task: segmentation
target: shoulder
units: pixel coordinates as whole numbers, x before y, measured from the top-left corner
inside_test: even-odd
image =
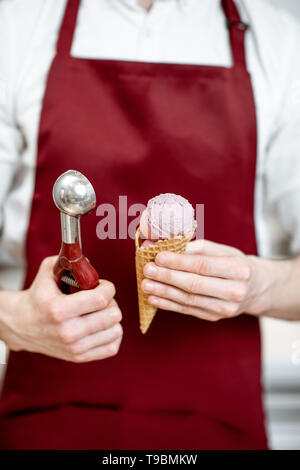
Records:
[[[1,47],[0,60],[0,75],[12,82],[18,77],[27,58],[34,46],[35,40],[39,40],[39,34],[46,34],[50,27],[58,28],[61,17],[64,10],[66,0],[0,0],[0,43],[6,47]]]
[[[13,37],[17,42],[21,43],[23,39],[27,40],[35,28],[45,8],[49,8],[50,4],[49,0],[0,0],[0,26],[1,24],[0,32],[6,39]],[[61,2],[65,0],[57,0]]]
[[[299,22],[300,14],[298,19],[294,16],[291,9],[288,9],[287,5],[277,3],[267,0],[235,0],[240,7],[244,20],[249,22],[256,46],[261,57],[270,67],[282,67],[292,56],[298,46],[300,39],[300,24]],[[297,61],[298,55],[293,59]]]
[[[49,12],[52,10],[55,11],[60,5],[64,6],[66,4],[66,0],[55,0],[55,2],[52,0],[0,0],[0,4],[1,20],[2,22],[2,16],[6,14],[6,17],[13,15],[15,22],[28,22],[33,21],[38,16],[41,11],[46,10]]]
[[[276,122],[280,120],[283,109],[283,105],[290,113],[291,107],[295,107],[295,101],[293,97],[295,90],[299,85],[300,81],[300,56],[299,52],[300,36],[300,25],[299,21],[300,15],[293,15],[292,11],[282,2],[281,7],[279,3],[268,0],[234,0],[240,5],[240,9],[244,20],[250,24],[249,34],[247,39],[250,53],[249,59],[254,63],[260,65],[253,68],[254,74],[260,74],[261,79],[259,83],[264,84],[266,96],[262,98],[265,100],[268,95],[270,110],[272,107],[273,121]]]
[[[66,0],[12,0],[0,0],[0,33],[7,38],[13,37],[20,46],[25,41],[27,43],[34,31],[40,23],[51,23],[59,20],[66,4]]]
[[[256,23],[260,27],[264,26],[268,29],[271,29],[275,27],[279,28],[279,31],[284,31],[287,26],[291,24],[297,25],[297,20],[293,14],[293,10],[283,3],[275,2],[271,0],[235,0],[235,2],[241,9],[243,15],[248,15],[250,19]]]

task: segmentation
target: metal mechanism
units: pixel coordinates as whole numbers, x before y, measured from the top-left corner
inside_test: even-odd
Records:
[[[250,26],[247,23],[239,21],[235,21],[227,19],[226,22],[228,28],[236,27],[238,29],[243,31],[247,31],[248,30]]]

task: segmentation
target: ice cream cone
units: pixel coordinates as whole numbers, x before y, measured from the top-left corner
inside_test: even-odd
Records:
[[[148,295],[143,292],[141,288],[141,284],[144,277],[143,270],[145,265],[149,262],[153,262],[157,254],[162,251],[170,251],[178,253],[182,253],[185,251],[187,244],[193,237],[195,228],[191,231],[182,236],[177,236],[173,238],[159,240],[154,245],[150,245],[143,247],[141,245],[143,241],[140,236],[140,229],[138,228],[135,238],[136,256],[135,254],[136,268],[136,273],[138,293],[140,328],[142,333],[146,333],[156,313],[157,308],[148,303]]]

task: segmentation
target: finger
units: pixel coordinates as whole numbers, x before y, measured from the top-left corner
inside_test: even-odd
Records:
[[[165,299],[153,296],[149,296],[148,302],[158,308],[165,310],[172,311],[188,315],[191,315],[204,320],[211,321],[217,321],[222,318],[219,314],[211,313],[206,311],[195,307],[187,306]]]
[[[90,350],[91,349],[105,345],[113,342],[122,336],[123,332],[121,324],[117,323],[112,327],[108,329],[86,336],[78,341],[68,345],[68,351],[74,354],[80,354]]]
[[[238,313],[238,304],[232,302],[222,301],[213,297],[210,297],[201,295],[191,294],[169,285],[145,279],[142,282],[141,286],[144,292],[152,296],[163,298],[182,305],[204,309],[221,316],[232,316]]]
[[[201,254],[209,256],[234,256],[234,255],[238,256],[243,257],[244,255],[239,249],[223,244],[216,243],[208,240],[200,239],[188,243],[186,248],[185,253],[190,254]]]
[[[58,255],[54,255],[56,256],[52,256],[44,258],[39,267],[39,268],[38,272],[43,276],[47,276],[48,277],[50,271],[51,275],[53,271],[53,269],[58,258]]]
[[[188,256],[185,254],[180,254],[166,251],[158,254],[155,260],[156,264],[171,269],[195,273],[208,276],[240,280],[248,280],[250,276],[250,267],[245,258],[245,260],[238,257],[219,257],[196,255]]]
[[[115,301],[116,300],[112,300],[109,307],[101,311],[95,312],[68,320],[59,325],[58,330],[58,335],[61,340],[66,343],[72,343],[81,339],[89,335],[91,335],[101,331],[106,330],[111,328],[122,320],[122,315],[120,310]]]
[[[80,354],[75,357],[76,362],[88,362],[96,360],[100,360],[115,356],[118,353],[122,338],[118,338],[118,339],[111,343],[101,346],[92,349],[84,353]]]
[[[224,300],[240,301],[244,299],[246,290],[245,286],[243,281],[238,281],[198,275],[197,274],[174,270],[157,266],[153,263],[147,263],[144,269],[144,275],[148,278],[176,287],[190,293],[220,298]]]
[[[32,284],[33,288],[39,286],[38,292],[44,296],[45,291],[48,298],[56,296],[61,294],[61,292],[55,281],[53,271],[54,266],[59,256],[52,256],[50,257],[44,258],[39,267],[38,272]]]
[[[96,288],[89,290],[84,290],[76,292],[70,295],[61,294],[52,300],[50,307],[53,311],[53,316],[56,321],[63,321],[81,315],[86,314],[100,310],[105,309],[115,294],[115,288],[113,284],[106,280],[101,280],[99,284]]]

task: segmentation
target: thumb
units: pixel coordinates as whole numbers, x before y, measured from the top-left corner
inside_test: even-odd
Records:
[[[56,262],[58,259],[58,255],[54,255],[56,256],[51,256],[44,258],[40,265],[38,272],[39,276],[42,277],[46,276],[47,278],[49,275],[49,273],[52,273]]]
[[[58,255],[54,255],[56,256],[47,257],[42,261],[40,265],[36,276],[33,282],[33,284],[39,283],[39,289],[45,290],[45,294],[47,291],[47,295],[54,295],[61,294],[61,292],[57,285],[55,280],[53,271],[55,264],[58,259]]]
[[[198,254],[203,253],[204,247],[204,239],[198,239],[200,240],[195,240],[188,243],[186,247],[185,253],[188,254]]]
[[[200,254],[208,256],[239,256],[241,257],[245,255],[237,248],[203,239],[199,239],[191,242],[187,244],[186,251],[187,254]]]

